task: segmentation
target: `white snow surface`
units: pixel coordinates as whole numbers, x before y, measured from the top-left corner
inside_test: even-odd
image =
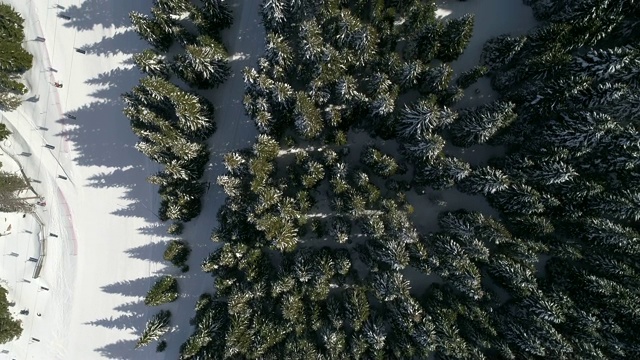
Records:
[[[150,47],[129,28],[128,12],[150,13],[151,0],[0,0],[13,6],[25,19],[26,49],[34,55],[33,67],[24,78],[30,90],[23,105],[16,111],[2,114],[2,121],[14,132],[3,147],[18,158],[37,192],[46,197],[47,205],[37,209],[49,231],[59,237],[48,236],[46,263],[39,278],[32,278],[35,263],[27,260],[39,256],[36,224],[33,217],[20,214],[0,214],[0,235],[11,224],[11,233],[0,237],[2,256],[0,278],[15,306],[10,309],[23,323],[24,331],[19,339],[0,346],[0,359],[177,359],[180,346],[193,330],[189,323],[199,293],[213,291],[211,277],[199,270],[200,262],[217,246],[208,239],[216,223],[215,215],[225,196],[213,185],[206,197],[202,214],[186,226],[183,236],[193,247],[189,263],[191,270],[184,274],[161,259],[168,237],[155,214],[159,204],[157,188],[147,183],[146,179],[160,168],[133,148],[136,140],[122,111],[121,94],[130,90],[142,75],[132,66],[131,55]],[[204,177],[211,182],[222,172],[221,157],[225,152],[251,144],[255,136],[254,124],[245,116],[241,101],[244,87],[240,70],[246,66],[253,66],[264,49],[264,34],[258,19],[258,1],[230,0],[234,14],[234,25],[222,34],[230,56],[234,76],[219,88],[206,93],[216,106],[217,131],[210,141],[212,158]],[[166,336],[169,345],[164,353],[156,353],[154,345],[134,351],[135,342],[146,321],[161,308],[172,310],[173,331]],[[182,295],[178,301],[156,309],[144,306],[143,299],[154,280],[163,273],[178,276]],[[0,157],[6,171],[15,171],[18,167],[6,155]],[[29,309],[29,315],[18,315],[22,309]],[[63,88],[54,87],[53,82],[62,82]],[[70,20],[60,18],[60,13],[69,16]],[[84,49],[86,54],[77,53],[75,49]]]

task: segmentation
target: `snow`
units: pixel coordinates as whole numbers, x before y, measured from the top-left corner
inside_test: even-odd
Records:
[[[140,359],[177,358],[179,346],[193,330],[188,323],[200,292],[212,291],[212,277],[199,271],[200,261],[216,247],[209,239],[223,195],[214,185],[207,197],[202,215],[187,225],[184,236],[194,248],[189,264],[192,270],[184,274],[161,260],[166,240],[166,225],[159,223],[155,215],[158,204],[157,189],[145,181],[159,168],[133,148],[136,141],[122,112],[121,94],[131,89],[141,76],[131,65],[130,56],[148,47],[127,25],[129,11],[149,12],[151,1],[43,0],[7,0],[25,19],[26,47],[34,56],[33,68],[23,77],[31,91],[24,97],[28,100],[17,111],[5,114],[2,120],[13,132],[8,150],[16,154],[27,152],[31,156],[17,156],[28,176],[37,180],[33,187],[47,199],[47,207],[38,209],[49,231],[59,236],[48,238],[47,257],[39,279],[31,278],[35,263],[25,260],[38,255],[37,226],[33,217],[22,218],[22,214],[6,214],[6,222],[12,224],[13,233],[0,239],[4,252],[0,276],[16,304],[12,311],[29,308],[29,315],[18,315],[25,325],[20,339],[0,346],[0,359],[93,359],[97,358]],[[235,76],[217,90],[210,92],[217,107],[218,130],[211,140],[212,160],[205,177],[212,182],[222,172],[221,157],[227,151],[252,144],[255,134],[252,123],[244,114],[241,101],[244,87],[240,71],[245,66],[253,66],[263,48],[264,35],[258,20],[258,2],[247,4],[236,0],[230,1],[235,17],[233,28],[224,34]],[[167,273],[177,275],[184,297],[165,307],[172,311],[175,331],[167,336],[169,346],[164,353],[155,353],[155,344],[137,351],[132,348],[146,321],[159,310],[144,306],[142,299],[157,276]],[[10,160],[3,156],[4,169],[9,170]],[[56,81],[63,83],[62,89],[51,85]],[[70,16],[70,20],[61,19],[58,14]],[[44,148],[45,143],[55,147],[51,150]],[[76,49],[84,49],[86,54],[77,53]],[[41,36],[45,41],[34,41]],[[18,253],[17,257],[4,254]]]
[[[455,74],[459,74],[479,64],[480,56],[485,42],[494,37],[504,34],[509,34],[516,36],[525,34],[537,24],[530,7],[525,5],[521,0],[471,0],[467,1],[451,0],[440,0],[436,2],[437,7],[436,16],[441,19],[451,19],[458,18],[470,12],[474,15],[474,29],[472,37],[464,53],[455,61],[450,64],[454,70]],[[458,106],[465,107],[476,106],[494,100],[497,94],[491,89],[489,79],[485,77],[480,79],[477,84],[469,87],[465,92],[465,98]],[[480,89],[480,94],[475,94],[475,89]]]

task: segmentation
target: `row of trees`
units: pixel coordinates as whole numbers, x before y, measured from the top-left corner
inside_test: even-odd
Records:
[[[19,107],[22,102],[22,96],[27,92],[27,88],[20,80],[21,75],[31,68],[32,64],[33,56],[22,47],[22,43],[25,41],[24,26],[23,27],[24,19],[9,4],[0,4],[0,46],[3,50],[0,54],[0,110],[5,111],[12,111]]]
[[[225,81],[230,74],[227,52],[220,38],[220,31],[230,26],[232,22],[231,12],[227,4],[220,0],[154,0],[150,15],[133,12],[129,14],[134,30],[153,47],[133,56],[133,60],[140,71],[145,74],[137,86],[123,96],[126,106],[123,113],[130,119],[132,131],[140,138],[135,147],[152,160],[162,165],[164,169],[148,178],[149,182],[159,187],[161,202],[158,216],[161,221],[173,221],[168,230],[169,234],[180,235],[186,223],[200,214],[206,184],[201,179],[209,159],[208,140],[216,129],[214,106],[210,100],[199,94],[198,90],[213,88]],[[155,341],[159,341],[156,350],[160,352],[166,350],[167,342],[161,338],[170,330],[170,311],[162,310],[148,320],[135,348],[146,346]],[[144,301],[147,306],[160,306],[177,300],[180,296],[177,277],[163,276],[153,284]],[[185,240],[172,240],[168,243],[163,258],[185,272],[189,270],[187,262],[191,249]]]
[[[132,57],[138,67],[146,75],[132,91],[123,95],[126,105],[124,113],[131,121],[132,130],[141,138],[136,148],[153,160],[163,165],[164,169],[148,179],[151,183],[159,186],[159,192],[162,198],[159,216],[162,221],[171,220],[175,223],[169,230],[177,234],[181,232],[182,223],[190,220],[199,214],[205,184],[200,180],[209,159],[207,140],[215,131],[214,108],[211,102],[193,90],[215,87],[224,81],[229,75],[226,51],[220,40],[219,31],[231,25],[231,14],[226,4],[218,0],[203,1],[199,6],[187,0],[178,1],[155,0],[149,16],[134,12],[129,14],[135,31],[154,47]],[[185,90],[170,81],[172,75],[187,84],[192,90]],[[179,49],[173,59],[167,59],[167,52],[175,52],[176,45]]]

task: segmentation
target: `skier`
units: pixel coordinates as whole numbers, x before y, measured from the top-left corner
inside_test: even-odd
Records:
[[[59,82],[55,82],[54,85],[54,86],[58,88],[62,88],[63,86],[63,84]]]

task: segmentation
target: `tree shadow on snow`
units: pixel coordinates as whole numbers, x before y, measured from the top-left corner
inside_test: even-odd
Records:
[[[103,356],[103,357],[111,359],[131,359],[148,358],[141,355],[146,352],[156,351],[150,347],[144,347],[140,349],[135,349],[136,340],[120,340],[116,342],[94,350]]]
[[[164,241],[159,242],[155,242],[126,250],[126,253],[132,258],[143,260],[147,260],[160,263],[164,262],[163,257],[164,252],[166,248],[168,242]]]
[[[84,45],[80,48],[88,54],[94,54],[100,56],[108,56],[120,54],[132,54],[141,52],[149,47],[148,43],[139,41],[139,36],[134,30],[125,30],[127,31],[122,31],[115,34],[111,37],[103,37],[101,41],[92,44]]]
[[[64,26],[71,27],[81,30],[90,30],[99,25],[103,27],[108,27],[113,26],[117,27],[130,26],[130,21],[128,15],[131,11],[135,11],[145,13],[149,13],[152,4],[151,0],[116,1],[98,0],[84,0],[80,6],[72,5],[60,10],[60,14],[67,15],[70,19],[64,22]]]
[[[114,294],[118,294],[126,296],[137,297],[144,297],[155,281],[157,277],[147,277],[133,280],[127,280],[118,282],[101,287],[102,291],[107,293]]]

